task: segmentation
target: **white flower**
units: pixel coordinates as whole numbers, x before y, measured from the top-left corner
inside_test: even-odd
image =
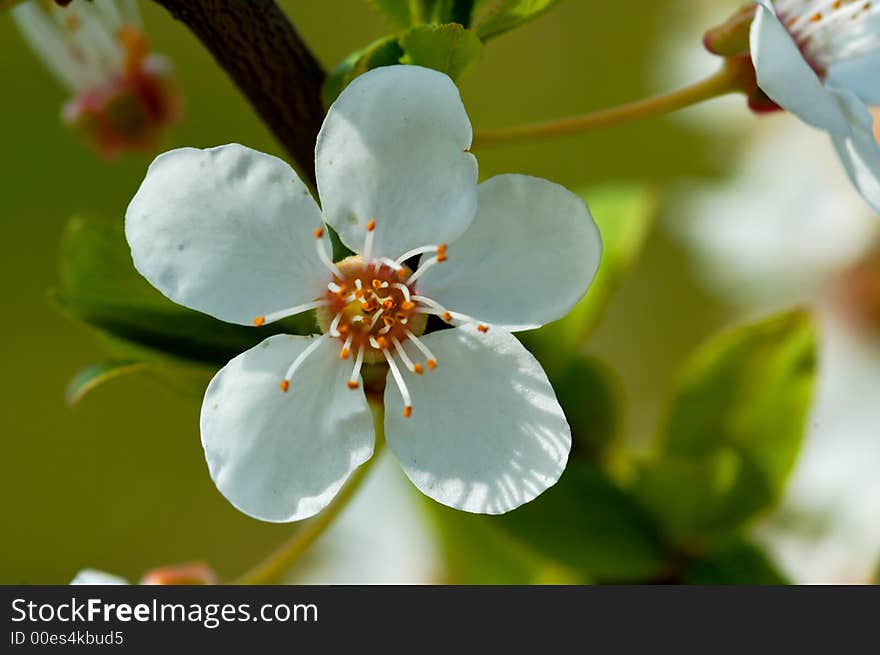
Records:
[[[111,157],[129,149],[151,149],[166,126],[178,120],[180,113],[180,99],[168,60],[150,52],[143,33],[136,0],[94,0],[61,7],[50,0],[32,0],[12,8],[11,13],[23,37],[45,66],[72,95],[62,110],[62,120],[79,133],[99,153]]]
[[[238,145],[173,151],[157,157],[126,213],[126,232],[137,270],[173,301],[232,323],[260,325],[317,307],[322,337],[274,336],[229,362],[210,383],[202,407],[201,432],[210,472],[220,491],[241,511],[270,522],[296,521],[318,513],[333,498],[353,471],[373,455],[375,435],[360,375],[363,363],[386,362],[389,370],[384,396],[386,440],[417,488],[439,502],[470,512],[503,513],[533,499],[560,478],[570,450],[570,429],[542,368],[509,332],[532,328],[562,317],[584,294],[598,267],[602,242],[586,206],[576,195],[551,182],[520,175],[500,175],[477,186],[477,160],[468,152],[473,132],[454,83],[446,75],[414,66],[390,66],[362,75],[342,93],[327,115],[316,145],[316,170],[322,210],[293,171],[283,161]],[[324,220],[357,255],[334,265]],[[438,315],[458,327],[422,335],[429,314]],[[406,264],[421,257],[414,273]]]
[[[873,131],[873,117],[868,107],[880,104],[880,3],[863,0],[757,0],[758,7],[751,31],[751,49],[760,88],[775,102],[808,124],[828,132],[851,181],[876,212],[880,213],[880,149]]]
[[[105,572],[92,569],[83,569],[78,572],[70,583],[72,585],[126,585],[130,584],[126,579]]]

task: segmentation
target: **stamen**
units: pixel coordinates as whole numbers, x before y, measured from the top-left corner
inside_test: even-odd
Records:
[[[439,254],[420,264],[419,268],[412,274],[407,281],[411,285],[429,269],[441,261],[445,261],[446,257],[445,254],[441,257]]]
[[[409,289],[407,285],[400,283],[393,283],[390,287],[397,289],[401,292],[405,299],[405,301],[411,303],[411,294]]]
[[[339,323],[342,317],[342,313],[340,312],[335,315],[335,316],[330,325],[328,331],[331,336],[335,337],[339,337],[340,333],[338,330]]]
[[[430,309],[419,308],[419,313],[421,313],[438,316],[448,323],[454,321],[466,323],[474,323],[478,324],[478,329],[482,332],[488,331],[488,327],[473,317],[459,312],[450,311],[432,299],[418,295],[413,295],[412,299],[426,306]]]
[[[404,417],[409,418],[412,413],[412,401],[408,389],[402,376],[392,356],[387,349],[382,349],[383,356],[384,355],[405,405],[403,412]]]
[[[378,260],[387,266],[392,269],[399,273],[406,270],[405,267],[396,261],[390,258],[383,257]]]
[[[316,249],[319,259],[330,271],[334,275],[339,279],[343,279],[343,275],[338,268],[332,261],[330,255],[325,251],[323,240],[324,232],[324,228],[322,227],[316,229],[313,233],[315,237]]]
[[[408,369],[414,373],[421,375],[425,371],[421,365],[413,363],[405,351],[402,344],[396,337],[392,337],[392,342],[398,355]]]
[[[430,370],[434,370],[437,366],[437,359],[426,345],[409,330],[406,330],[406,336],[422,353],[426,358],[426,364]]]
[[[359,378],[362,365],[365,346],[358,349],[354,365],[353,371],[347,384],[349,389],[356,389],[359,385]]]
[[[301,352],[288,369],[281,383],[281,387],[284,392],[288,391],[291,380],[296,371],[315,350],[321,345],[323,341],[329,336],[325,334],[318,337]]]
[[[396,259],[396,263],[399,265],[411,258],[420,255],[428,253],[438,253],[442,250],[445,257],[445,252],[447,247],[446,244],[441,244],[437,245],[428,245],[413,249],[405,253]]]
[[[327,306],[331,303],[327,300],[320,300],[307,303],[264,315],[253,318],[253,324],[258,327],[307,311]]]
[[[352,341],[352,335],[349,335],[344,343],[342,348],[340,352],[340,359],[348,359],[350,355],[350,349]]]
[[[374,235],[376,224],[376,220],[370,220],[366,226],[366,233],[363,251],[362,253],[363,265],[363,270],[366,270],[368,266],[372,263],[372,254]]]
[[[372,329],[376,324],[382,315],[384,311],[384,309],[379,308],[373,315],[370,325],[370,329]]]

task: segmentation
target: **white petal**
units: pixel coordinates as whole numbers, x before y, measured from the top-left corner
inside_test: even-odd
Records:
[[[866,106],[851,91],[836,91],[843,108],[851,122],[852,133],[848,137],[832,135],[832,140],[839,157],[853,184],[875,212],[880,215],[880,149],[873,128],[873,116]]]
[[[829,69],[826,78],[829,85],[839,88],[847,89],[855,93],[865,104],[875,106],[880,105],[880,60],[880,52],[854,59],[848,59],[832,65]]]
[[[500,175],[479,185],[478,208],[474,221],[464,235],[449,246],[448,260],[427,270],[417,285],[419,294],[432,298],[451,311],[460,312],[511,331],[535,328],[564,316],[586,292],[598,268],[602,247],[599,232],[583,200],[563,187],[545,180],[522,175]]]
[[[171,300],[229,322],[247,325],[256,317],[312,301],[323,292],[329,275],[319,261],[312,232],[323,225],[320,212],[310,193],[291,168],[282,160],[236,144],[203,150],[184,148],[165,153],[155,159],[126,213],[126,234],[137,270]]]
[[[229,362],[209,384],[203,403],[201,415],[202,442],[211,476],[221,492],[239,510],[258,519],[274,522],[296,521],[316,514],[330,502],[353,471],[370,458],[375,444],[371,414],[363,390],[348,390],[346,383],[350,370],[339,361],[339,347],[333,340],[325,339],[296,372],[286,393],[279,386],[288,368],[300,353],[313,342],[312,338],[276,334]]]
[[[128,581],[121,577],[93,569],[84,569],[79,571],[69,585],[129,585]]]
[[[452,241],[466,230],[476,209],[477,160],[468,152],[472,138],[472,129],[455,84],[445,74],[415,66],[390,66],[379,68],[362,75],[349,85],[331,107],[318,137],[316,151],[317,181],[325,217],[348,247],[358,252],[362,250],[369,220],[376,220],[374,255],[395,257],[415,247]]]
[[[795,42],[767,3],[760,3],[751,30],[751,51],[756,70],[758,85],[772,100],[810,125],[834,133],[846,134],[848,130],[846,121],[833,98],[804,58]]]
[[[401,399],[391,379],[385,393],[387,442],[413,483],[425,494],[443,504],[472,513],[502,514],[534,499],[558,480],[566,465],[571,445],[570,428],[541,365],[511,334],[496,328],[483,335],[470,326],[435,332],[423,338],[440,362],[436,370],[408,378],[414,409],[411,418],[404,418]]]

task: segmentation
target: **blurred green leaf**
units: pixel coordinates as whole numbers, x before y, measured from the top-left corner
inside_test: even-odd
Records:
[[[640,465],[635,488],[642,501],[660,518],[668,532],[678,539],[715,535],[734,528],[777,501],[801,446],[812,399],[816,364],[816,329],[811,314],[795,311],[727,331],[703,346],[686,366],[659,435],[658,456]]]
[[[541,557],[515,538],[487,522],[485,517],[463,513],[428,500],[429,514],[439,529],[440,543],[447,573],[446,583],[459,584],[581,584],[589,582],[577,574]]]
[[[184,308],[168,300],[135,271],[121,225],[90,216],[78,215],[69,222],[62,242],[60,272],[60,288],[51,295],[58,306],[66,313],[117,339],[138,346],[141,359],[154,351],[158,359],[171,357],[203,364],[220,365],[274,333],[304,334],[313,331],[314,321],[308,314],[258,329],[224,323],[207,315]]]
[[[570,461],[560,481],[535,500],[506,515],[484,518],[529,546],[534,551],[579,573],[586,579],[611,582],[644,581],[661,574],[666,566],[664,545],[652,519],[633,498],[595,468],[585,463]]]
[[[588,204],[602,237],[603,249],[599,270],[587,293],[567,316],[536,331],[523,335],[523,339],[532,351],[541,354],[542,364],[554,357],[568,358],[571,353],[580,350],[585,340],[598,324],[613,293],[623,282],[637,259],[652,227],[657,209],[656,195],[649,187],[638,185],[611,185],[582,191],[580,194]]]
[[[489,0],[481,2],[473,22],[474,28],[481,39],[485,40],[502,34],[536,18],[553,8],[560,0]]]
[[[455,80],[478,59],[482,49],[482,43],[473,31],[466,29],[459,24],[450,23],[438,25],[418,25],[398,35],[392,35],[380,38],[362,49],[350,54],[328,75],[322,90],[322,96],[325,106],[329,107],[342,91],[358,76],[376,68],[402,63],[424,66],[443,72]]]
[[[425,25],[412,28],[400,37],[400,43],[404,51],[403,63],[424,66],[447,74],[453,79],[458,79],[480,56],[482,49],[482,43],[475,33],[457,24],[446,24],[442,25]]]
[[[134,360],[113,360],[90,365],[80,370],[69,383],[65,393],[66,402],[73,407],[88,393],[104,383],[119,377],[143,371],[147,366],[146,362]]]
[[[736,536],[716,544],[708,552],[688,566],[685,576],[685,582],[692,584],[711,585],[782,585],[790,583],[778,570],[763,550],[743,537]]]
[[[570,360],[559,368],[547,369],[549,377],[572,430],[573,444],[571,458],[576,459],[600,462],[605,451],[611,447],[622,433],[623,425],[623,387],[613,371],[596,357],[573,355]]]
[[[471,17],[474,5],[474,0],[369,0],[370,4],[376,9],[387,16],[395,23],[401,27],[408,27],[424,23],[458,23],[466,27],[470,24]]]
[[[329,107],[342,91],[358,76],[372,69],[384,66],[398,64],[404,54],[396,35],[390,35],[374,41],[364,48],[350,54],[337,65],[328,76],[324,83],[322,94],[325,107]]]
[[[559,482],[536,499],[512,512],[499,516],[471,515],[441,507],[430,501],[433,515],[438,521],[451,569],[459,573],[458,580],[474,583],[532,583],[551,576],[568,583],[594,581],[638,581],[650,579],[664,571],[666,565],[664,549],[652,520],[633,499],[593,467],[584,463],[571,461]]]

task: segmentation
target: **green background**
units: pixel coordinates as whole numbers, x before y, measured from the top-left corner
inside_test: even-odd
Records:
[[[3,300],[0,304],[0,399],[0,493],[3,498],[0,583],[66,583],[80,567],[92,566],[134,578],[155,564],[200,559],[210,561],[224,577],[241,571],[291,532],[291,527],[263,524],[236,512],[219,494],[208,476],[198,436],[199,397],[185,397],[155,382],[135,376],[102,387],[73,410],[64,405],[64,386],[79,368],[104,356],[89,330],[60,316],[49,304],[46,292],[56,285],[59,240],[66,220],[78,210],[121,219],[151,157],[130,155],[110,164],[95,158],[63,127],[57,117],[65,95],[24,45],[8,16],[0,16],[0,181],[0,226],[4,251],[0,260]],[[660,41],[685,34],[699,50],[700,25],[684,31],[695,3],[669,0],[568,0],[539,20],[488,43],[481,62],[461,79],[462,93],[474,126],[496,126],[563,115],[623,102],[659,90],[655,75],[662,66]],[[633,275],[617,297],[589,348],[610,363],[624,380],[630,405],[629,433],[634,440],[652,430],[664,390],[683,356],[726,319],[724,309],[701,290],[683,254],[656,229]],[[683,177],[720,175],[729,143],[703,138],[672,119],[654,120],[545,144],[519,145],[478,153],[482,179],[501,172],[519,172],[545,177],[574,188],[605,181],[650,181],[658,185]],[[235,141],[272,153],[282,154],[263,125],[194,37],[155,4],[140,4],[153,48],[173,58],[185,96],[186,118],[161,149],[184,145],[204,147]],[[328,69],[348,53],[391,30],[362,0],[280,3]],[[717,19],[722,20],[730,3],[718,0]]]

